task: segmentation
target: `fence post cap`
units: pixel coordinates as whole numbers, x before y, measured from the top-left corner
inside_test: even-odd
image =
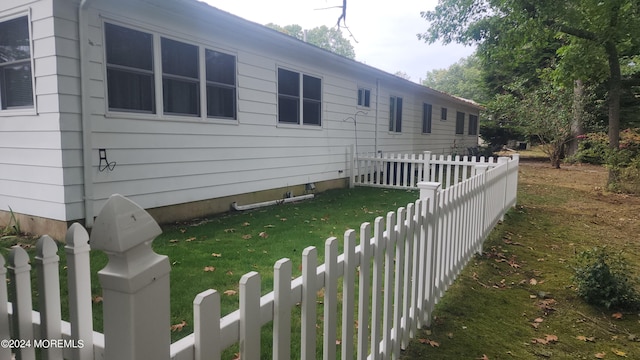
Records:
[[[437,182],[426,182],[422,181],[424,182],[418,182],[417,186],[421,189],[434,190],[435,190],[441,187],[441,183]]]
[[[100,212],[96,219],[90,239],[91,248],[114,253],[122,253],[139,245],[152,240],[162,233],[160,227],[150,214],[140,207],[139,205],[119,194],[114,194],[109,199]]]

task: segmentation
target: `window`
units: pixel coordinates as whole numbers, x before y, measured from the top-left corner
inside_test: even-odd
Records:
[[[402,97],[390,96],[390,111],[389,132],[401,132],[402,118]]]
[[[207,116],[212,117],[236,119],[236,60],[235,56],[207,49],[205,52],[206,74],[206,80],[207,88],[206,92],[207,110]]]
[[[199,73],[198,50],[197,46],[165,38],[161,38],[161,49],[163,80],[163,94],[164,112],[169,114],[186,115],[200,115],[199,88]]]
[[[469,118],[469,124],[468,135],[477,135],[478,127],[478,116],[476,115],[471,115],[470,113]]]
[[[311,76],[292,71],[278,68],[278,122],[285,124],[321,125],[321,79],[316,77]]]
[[[0,102],[2,110],[22,108],[30,108],[34,106],[33,91],[33,85],[31,61],[29,26],[28,16],[23,16],[9,20],[0,23]]]
[[[432,105],[427,103],[423,103],[423,116],[422,129],[422,133],[431,133],[432,129]]]
[[[463,112],[457,112],[456,117],[456,126],[455,133],[458,134],[463,134],[464,132],[464,125],[465,113]]]
[[[441,110],[441,119],[442,121],[446,121],[447,119],[447,108],[444,108],[444,106]]]
[[[151,113],[155,113],[154,94],[153,38],[151,34],[107,23],[105,27],[105,39],[107,70],[108,106],[110,110],[138,111]]]
[[[370,107],[370,91],[369,89],[359,88],[358,91],[358,97],[357,102],[358,106],[369,107]]]

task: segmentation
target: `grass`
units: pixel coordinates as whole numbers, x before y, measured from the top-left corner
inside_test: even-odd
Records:
[[[640,317],[638,312],[611,310],[586,305],[577,295],[571,280],[573,263],[577,253],[601,245],[624,251],[632,269],[632,276],[635,280],[640,272],[640,242],[638,238],[640,231],[640,198],[604,192],[607,174],[605,168],[590,166],[567,166],[559,170],[551,169],[547,162],[523,162],[520,169],[518,207],[507,214],[504,223],[494,230],[484,246],[484,253],[471,261],[435,309],[432,327],[421,331],[402,356],[406,359],[430,358],[443,359],[589,359],[640,358]]]

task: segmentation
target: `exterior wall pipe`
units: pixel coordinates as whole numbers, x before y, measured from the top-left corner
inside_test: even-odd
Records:
[[[379,99],[380,83],[380,79],[376,79],[376,98],[375,103],[376,101],[375,118],[374,139],[374,154],[378,154],[378,125]]]
[[[279,200],[274,200],[244,205],[238,205],[237,202],[232,202],[231,206],[234,210],[241,211],[248,210],[274,205],[293,202],[298,201],[310,199],[314,199],[314,194],[309,194],[305,195],[297,196],[294,197],[286,198]]]
[[[88,93],[89,89],[87,63],[89,61],[88,50],[88,36],[86,30],[88,26],[87,14],[87,10],[92,0],[81,0],[78,10],[79,55],[80,59],[81,109],[82,137],[83,171],[83,175],[85,227],[89,228],[93,226],[94,221],[93,198],[92,161],[92,143],[91,139],[92,133],[91,123],[89,111],[89,98]]]

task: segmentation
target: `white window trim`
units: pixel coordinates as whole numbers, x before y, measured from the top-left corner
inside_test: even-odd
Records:
[[[6,109],[4,110],[0,108],[0,117],[25,116],[38,115],[37,108],[36,84],[35,77],[35,67],[34,50],[33,27],[31,9],[30,7],[0,17],[0,22],[3,22],[22,17],[27,16],[29,36],[30,50],[31,73],[32,91],[33,106],[29,107],[21,108]]]

